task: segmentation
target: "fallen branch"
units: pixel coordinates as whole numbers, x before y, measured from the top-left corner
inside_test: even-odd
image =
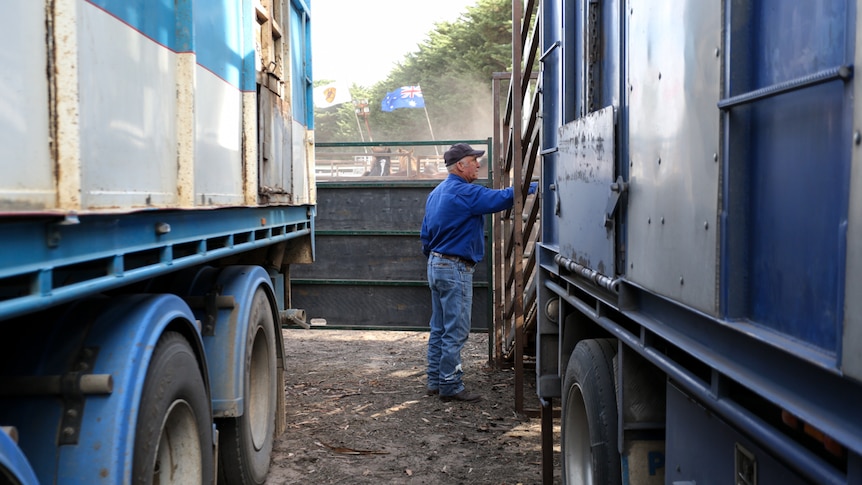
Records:
[[[319,441],[314,442],[319,446],[325,447],[337,453],[343,454],[358,455],[380,455],[389,454],[389,452],[382,451],[368,450],[359,450],[343,447],[338,447],[323,443]]]

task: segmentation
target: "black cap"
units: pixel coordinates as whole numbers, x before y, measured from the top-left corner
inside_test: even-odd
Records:
[[[486,152],[482,150],[474,150],[470,145],[463,143],[459,143],[454,145],[453,145],[445,152],[444,156],[445,164],[447,167],[459,161],[463,158],[469,156],[481,157]]]

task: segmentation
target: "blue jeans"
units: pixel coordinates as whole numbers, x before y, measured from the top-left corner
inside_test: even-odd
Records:
[[[461,262],[438,257],[431,254],[427,264],[427,277],[432,296],[432,310],[427,357],[428,361],[427,378],[427,389],[439,389],[440,396],[451,396],[464,390],[462,379],[461,351],[469,335],[471,324],[472,300],[472,284],[474,267]]]

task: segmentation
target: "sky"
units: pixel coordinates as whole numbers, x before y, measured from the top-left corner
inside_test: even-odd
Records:
[[[330,80],[369,87],[385,78],[389,73],[408,53],[418,51],[418,45],[423,42],[436,23],[454,21],[470,7],[476,5],[476,0],[311,0],[311,17],[313,78],[317,80]]]

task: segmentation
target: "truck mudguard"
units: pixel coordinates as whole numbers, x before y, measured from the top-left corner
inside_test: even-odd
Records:
[[[197,277],[189,293],[192,298],[204,297],[203,305],[192,305],[198,317],[204,324],[203,344],[210,367],[210,379],[214,418],[242,416],[246,409],[243,396],[247,349],[247,336],[246,329],[251,309],[251,302],[256,288],[263,287],[272,306],[274,301],[271,279],[264,269],[258,266],[231,266],[218,271],[207,269]],[[281,348],[281,331],[275,328],[276,348]],[[216,303],[216,296],[218,301],[233,300],[230,304]],[[207,303],[208,297],[213,304]]]
[[[137,294],[87,300],[64,308],[61,316],[52,327],[34,327],[29,338],[20,339],[21,352],[15,358],[21,363],[9,372],[22,376],[5,389],[13,389],[21,395],[20,399],[9,400],[3,410],[5,420],[19,427],[21,450],[26,454],[41,483],[119,483],[130,479],[134,441],[142,389],[154,349],[162,333],[169,327],[184,335],[198,356],[202,354],[202,344],[189,306],[175,295]],[[45,344],[39,352],[32,352],[33,336]],[[202,381],[206,379],[206,368],[201,368]]]
[[[10,475],[22,485],[38,485],[38,480],[35,474],[20,449],[11,437],[6,432],[0,432],[0,476]]]

